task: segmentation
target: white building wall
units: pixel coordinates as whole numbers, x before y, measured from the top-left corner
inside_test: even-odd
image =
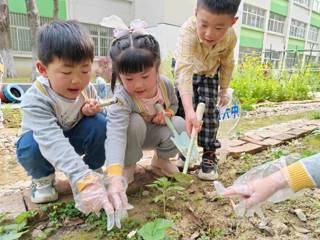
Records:
[[[243,1],[243,0],[241,1],[251,5],[256,6],[260,7],[258,8],[269,9],[270,5],[269,0],[265,1],[265,0],[260,1],[262,0],[247,0]]]
[[[189,17],[195,14],[196,2],[196,0],[164,0],[164,23],[181,26]]]
[[[265,47],[267,50],[272,49],[274,51],[283,51],[286,44],[286,38],[283,36],[275,34],[269,33],[268,33],[265,39]]]
[[[81,22],[96,24],[98,24],[101,22],[102,18],[114,14],[120,17],[128,24],[133,17],[134,12],[133,11],[133,2],[130,0],[89,0],[91,1],[85,0],[68,0],[67,3],[68,4],[67,9],[68,9],[67,16],[68,19],[75,19]]]
[[[296,20],[303,21],[301,22],[308,23],[309,21],[309,13],[310,11],[308,9],[304,8],[299,5],[293,4],[292,9],[292,13],[291,17]]]
[[[160,45],[161,53],[161,57],[164,58],[169,55],[173,54],[176,47],[177,38],[178,36],[179,26],[170,25],[166,24],[159,24],[159,25],[149,28],[150,34],[152,34],[158,41]]]
[[[161,1],[147,0],[136,0],[134,7],[135,11],[134,17],[146,20],[149,26],[149,30],[152,35],[154,35],[159,42],[161,49],[161,55],[163,59],[168,55],[170,55],[174,52],[176,45],[178,34],[179,29],[182,24],[187,20],[187,18],[193,15],[195,10],[196,4],[196,0],[165,0]]]
[[[154,0],[135,0],[134,7],[134,18],[136,18],[144,20],[147,22],[149,26],[154,26],[161,22],[163,22],[164,16],[164,1]]]

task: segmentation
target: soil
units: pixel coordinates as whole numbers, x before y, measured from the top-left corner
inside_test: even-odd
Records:
[[[143,187],[135,193],[129,195],[129,202],[134,205],[134,209],[129,212],[129,219],[137,219],[145,223],[151,221],[156,218],[163,217],[168,219],[172,219],[175,223],[174,231],[176,236],[171,239],[197,239],[201,240],[208,239],[279,239],[320,239],[320,189],[306,190],[303,195],[294,200],[289,200],[276,204],[265,204],[262,208],[268,224],[263,229],[258,227],[262,220],[257,216],[249,218],[237,218],[229,202],[218,195],[213,186],[212,182],[199,181],[195,175],[197,173],[193,171],[194,181],[190,187],[185,190],[185,194],[180,195],[176,193],[175,200],[169,202],[165,214],[163,210],[161,203],[154,203],[153,198],[159,194],[147,187]],[[292,142],[287,145],[267,150],[258,154],[252,155],[245,155],[238,159],[229,158],[219,162],[220,181],[226,186],[232,184],[235,179],[249,169],[265,162],[276,159],[284,155],[289,154],[297,159],[320,151],[320,135],[315,134]],[[51,239],[92,239],[96,236],[95,232],[89,233],[78,227],[71,230],[65,228],[57,232]],[[119,239],[106,236],[104,239]],[[128,233],[131,231],[136,229],[128,229]],[[297,215],[298,211],[302,217]]]
[[[199,181],[196,176],[197,172],[190,172],[193,176],[193,183],[181,194],[175,193],[175,200],[169,201],[165,213],[161,203],[156,203],[152,200],[160,193],[145,186],[134,193],[129,194],[129,201],[135,208],[129,212],[129,219],[135,219],[143,224],[160,217],[174,220],[175,227],[170,231],[174,233],[171,239],[197,239],[201,240],[216,239],[320,239],[320,189],[306,190],[303,195],[294,200],[290,200],[276,204],[265,204],[262,208],[267,220],[266,227],[260,228],[261,219],[256,216],[249,218],[237,218],[228,200],[221,198],[214,189],[212,182]],[[230,157],[219,162],[219,180],[226,186],[231,185],[235,179],[253,167],[289,154],[297,159],[320,152],[320,134],[315,134],[296,140],[285,145],[267,150],[254,155],[244,155],[239,159],[234,159]],[[98,233],[85,231],[84,224],[74,226],[65,226],[56,231],[49,239],[94,239]],[[290,115],[287,118],[298,118],[305,117],[307,112],[311,113],[312,109],[307,109],[303,112]],[[114,237],[118,230],[114,230],[110,236],[106,236],[101,239],[126,239]],[[244,125],[242,129],[247,130],[249,125],[257,127],[257,122],[251,124]],[[123,229],[128,233],[134,230],[124,225]],[[13,137],[17,134],[16,130],[8,130]],[[265,118],[261,122],[262,126],[271,120]],[[12,149],[4,156],[13,154]],[[137,234],[131,239],[138,239]],[[1,153],[8,147],[0,149]],[[35,227],[40,225],[42,223],[35,223]],[[285,121],[286,117],[280,120]],[[274,118],[271,122],[275,122]]]

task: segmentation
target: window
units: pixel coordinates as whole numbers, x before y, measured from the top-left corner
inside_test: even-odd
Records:
[[[10,22],[10,33],[12,49],[17,52],[21,54],[30,54],[32,50],[31,47],[31,34],[29,26],[28,19],[26,14],[15,14],[11,13],[9,14]]]
[[[308,38],[308,40],[316,42],[318,41],[320,29],[314,26],[310,26]]]
[[[302,62],[303,54],[299,54],[298,52],[294,53],[295,52],[288,52],[286,58],[286,67],[288,68],[292,68]]]
[[[31,34],[27,15],[19,13],[9,13],[10,21],[10,31],[12,48],[15,52],[19,54],[26,54],[30,55],[32,50],[31,47]],[[84,27],[88,29],[93,40],[95,45],[95,56],[107,56],[109,48],[111,44],[113,34],[112,33],[112,29],[106,28],[98,25],[88,24],[83,23]],[[40,24],[42,25],[51,21],[51,18],[44,17],[40,17]]]
[[[307,24],[297,20],[293,19],[292,20],[290,28],[290,36],[301,38],[305,38],[305,36]]]
[[[265,54],[264,58],[264,62],[269,62],[271,63],[273,68],[278,69],[280,68],[281,52],[275,51],[269,50],[271,51],[266,51]]]
[[[113,38],[112,29],[106,28],[98,25],[88,24],[83,24],[89,31],[92,38],[94,42],[95,46],[95,56],[107,56],[109,48],[111,44],[112,38]]]
[[[316,63],[317,57],[318,56],[314,56],[306,55],[305,58],[305,64],[310,64],[311,65]]]
[[[285,19],[286,19],[285,17],[271,12],[270,15],[268,27],[268,30],[271,31],[281,33],[285,32],[284,31],[284,27]]]
[[[294,0],[295,3],[302,5],[306,7],[309,7],[310,5],[310,0]]]
[[[319,13],[320,13],[320,0],[314,0],[313,3],[313,10]]]
[[[252,56],[256,57],[261,55],[262,50],[257,48],[245,47],[240,46],[239,53],[239,63],[243,62],[243,61],[246,56]]]
[[[266,11],[264,9],[258,8],[257,7],[246,4],[244,4],[243,11],[243,17],[242,22],[243,24],[259,28],[263,29],[264,28],[265,14]]]

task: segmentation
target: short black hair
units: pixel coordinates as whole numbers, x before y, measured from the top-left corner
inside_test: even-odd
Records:
[[[115,40],[112,44],[110,50],[110,55],[112,62],[112,70],[111,88],[113,92],[115,86],[119,73],[134,73],[141,72],[149,68],[160,64],[160,49],[158,41],[150,34],[130,33],[120,38]]]
[[[203,8],[211,12],[211,13],[220,14],[228,14],[234,16],[235,16],[238,10],[241,0],[197,0],[197,9]]]
[[[72,20],[65,21],[57,20],[49,23],[41,27],[38,33],[37,38],[37,49],[38,59],[46,66],[53,61],[55,57],[69,62],[72,64],[81,62],[85,60],[89,59],[93,62],[94,54],[94,43],[87,30],[76,21]]]

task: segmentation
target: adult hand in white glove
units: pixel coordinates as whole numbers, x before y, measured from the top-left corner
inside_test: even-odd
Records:
[[[107,178],[106,182],[107,190],[108,197],[110,202],[111,202],[114,209],[114,217],[110,218],[110,222],[108,222],[107,230],[111,230],[115,224],[120,230],[121,226],[121,219],[127,216],[127,210],[131,209],[134,207],[128,203],[126,192],[127,186],[128,185],[126,179],[122,176],[113,176],[108,178]]]
[[[281,170],[274,173],[264,178],[260,179],[256,179],[248,182],[241,185],[237,185],[229,187],[224,191],[223,195],[228,197],[233,196],[239,196],[244,203],[245,209],[249,209],[262,203],[272,196],[279,190],[289,187],[289,185],[286,176],[285,169],[281,169]]]

